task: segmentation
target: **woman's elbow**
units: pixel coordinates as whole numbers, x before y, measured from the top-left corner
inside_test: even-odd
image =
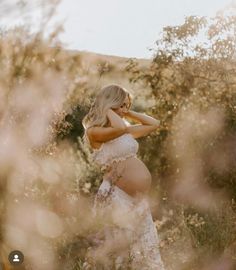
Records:
[[[146,135],[152,132],[157,130],[159,126],[157,125],[152,124],[154,125],[149,125],[147,131]]]
[[[157,129],[158,128],[160,127],[160,120],[156,120],[155,123],[152,124],[153,128]]]

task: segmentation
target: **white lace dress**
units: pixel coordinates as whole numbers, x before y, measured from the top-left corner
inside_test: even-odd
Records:
[[[94,217],[100,217],[106,225],[104,230],[102,246],[93,252],[94,258],[100,253],[100,266],[92,269],[117,269],[164,270],[164,266],[160,256],[159,245],[159,239],[156,228],[151,215],[148,199],[144,196],[134,198],[115,185],[114,179],[117,180],[122,171],[118,172],[115,169],[113,175],[110,179],[104,178],[95,197],[93,209],[93,213]],[[129,157],[136,156],[138,149],[138,144],[131,134],[125,134],[117,138],[103,143],[99,150],[94,150],[93,155],[94,161],[101,165],[101,169],[105,171],[107,167],[118,168],[117,164],[121,161]]]

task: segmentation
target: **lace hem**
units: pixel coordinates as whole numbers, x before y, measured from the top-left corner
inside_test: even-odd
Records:
[[[101,171],[104,172],[110,171],[108,170],[112,167],[113,163],[117,163],[125,160],[132,157],[137,157],[137,155],[133,153],[128,153],[130,154],[125,155],[122,157],[112,158],[111,160],[107,160],[109,161],[105,164],[101,166]]]

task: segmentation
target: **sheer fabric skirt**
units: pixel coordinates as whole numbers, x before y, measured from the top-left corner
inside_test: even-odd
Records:
[[[115,185],[111,185],[108,179],[104,179],[95,197],[93,208],[93,215],[96,219],[101,221],[101,232],[102,239],[97,248],[93,250],[92,257],[99,262],[98,268],[94,265],[93,269],[123,269],[164,270],[164,266],[160,255],[159,246],[159,239],[155,225],[152,218],[148,201],[145,196],[141,196],[134,198]]]

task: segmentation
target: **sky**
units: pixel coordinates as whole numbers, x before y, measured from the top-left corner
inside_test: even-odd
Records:
[[[185,16],[195,15],[202,16],[215,16],[217,12],[226,8],[234,1],[230,0],[62,0],[58,6],[56,14],[53,20],[58,22],[63,21],[64,28],[64,32],[60,34],[60,38],[66,48],[76,50],[84,50],[109,55],[114,55],[126,57],[147,58],[151,58],[153,52],[148,49],[155,48],[155,42],[158,38],[163,27],[167,26],[183,24]],[[22,13],[20,17],[15,14],[12,18],[8,17],[3,18],[0,24],[11,25],[23,19]],[[38,8],[36,4],[32,9],[30,13],[36,25],[39,14],[37,14]],[[13,4],[15,0],[7,0]]]

